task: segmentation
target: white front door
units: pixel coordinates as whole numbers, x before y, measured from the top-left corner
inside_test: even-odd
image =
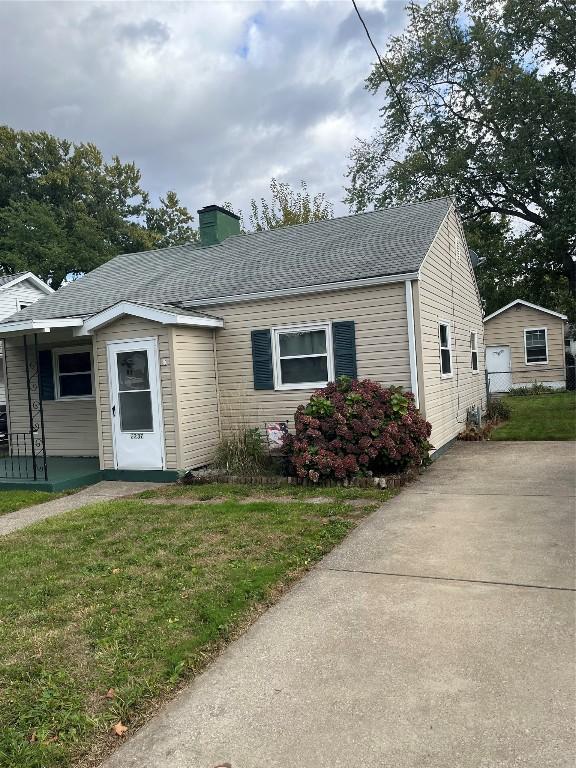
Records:
[[[117,469],[164,469],[163,428],[161,415],[160,386],[157,344],[155,339],[147,339],[108,343],[108,365],[110,386],[111,412],[115,465]]]
[[[512,387],[511,358],[510,346],[486,346],[486,369],[488,376],[488,383],[489,393],[496,392],[508,392]]]

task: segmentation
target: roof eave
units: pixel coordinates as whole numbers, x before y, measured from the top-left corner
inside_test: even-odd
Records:
[[[253,301],[263,299],[271,299],[286,296],[328,292],[358,288],[391,283],[400,283],[409,280],[419,280],[419,271],[409,272],[323,284],[285,288],[259,292],[187,300],[180,302],[184,308],[190,308],[222,304]]]
[[[133,302],[121,301],[94,315],[84,321],[83,326],[75,335],[88,335],[126,315],[138,317],[165,325],[178,325],[215,328],[223,327],[224,321],[220,318],[214,318],[200,315],[196,316],[183,314],[179,314],[176,308],[172,311],[162,310]]]
[[[70,327],[75,328],[82,326],[84,321],[81,317],[66,317],[64,318],[26,319],[25,320],[0,323],[0,335],[22,334],[28,332],[49,332],[54,328],[66,328]]]
[[[519,304],[541,312],[555,316],[565,321],[568,319],[567,316],[521,299],[518,299],[511,302],[507,305],[501,308],[495,312],[484,318],[484,323],[513,307]]]

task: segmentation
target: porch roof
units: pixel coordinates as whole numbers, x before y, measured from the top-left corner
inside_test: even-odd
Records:
[[[7,335],[16,335],[28,332],[49,332],[53,329],[60,328],[72,328],[76,335],[89,335],[99,328],[109,324],[123,316],[130,315],[167,325],[182,325],[206,327],[223,327],[224,323],[222,319],[199,311],[186,309],[169,304],[157,303],[144,303],[125,301],[120,301],[99,312],[87,317],[69,317],[40,319],[30,318],[17,321],[0,323],[0,336]]]

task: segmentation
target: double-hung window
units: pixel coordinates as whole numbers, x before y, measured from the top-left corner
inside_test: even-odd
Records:
[[[439,337],[440,363],[441,377],[446,378],[452,376],[452,361],[451,338],[450,324],[447,322],[439,322]]]
[[[525,345],[525,358],[526,364],[536,364],[534,363],[544,364],[548,362],[547,335],[547,329],[543,328],[539,329],[525,329],[524,333]]]
[[[478,355],[477,336],[478,336],[476,331],[471,331],[470,336],[470,344],[471,364],[471,368],[473,373],[477,373],[479,369],[478,366]]]
[[[315,324],[303,326],[284,327],[272,329],[273,340],[274,382],[276,389],[320,388],[334,379],[334,365],[332,349],[331,328],[329,324]]]
[[[81,348],[54,349],[54,373],[57,399],[88,397],[93,396],[92,365],[92,356],[90,348],[80,347]]]

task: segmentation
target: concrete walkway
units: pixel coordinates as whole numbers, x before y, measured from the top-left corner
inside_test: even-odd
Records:
[[[101,481],[78,492],[0,516],[0,535],[5,535],[41,520],[100,501],[104,501],[138,493],[144,490],[158,487],[158,483]]]
[[[156,717],[105,763],[106,768],[211,768],[229,762],[233,768],[439,768],[573,768],[575,708],[574,651],[574,567],[576,447],[574,443],[502,443],[458,444],[419,480],[373,515]]]

